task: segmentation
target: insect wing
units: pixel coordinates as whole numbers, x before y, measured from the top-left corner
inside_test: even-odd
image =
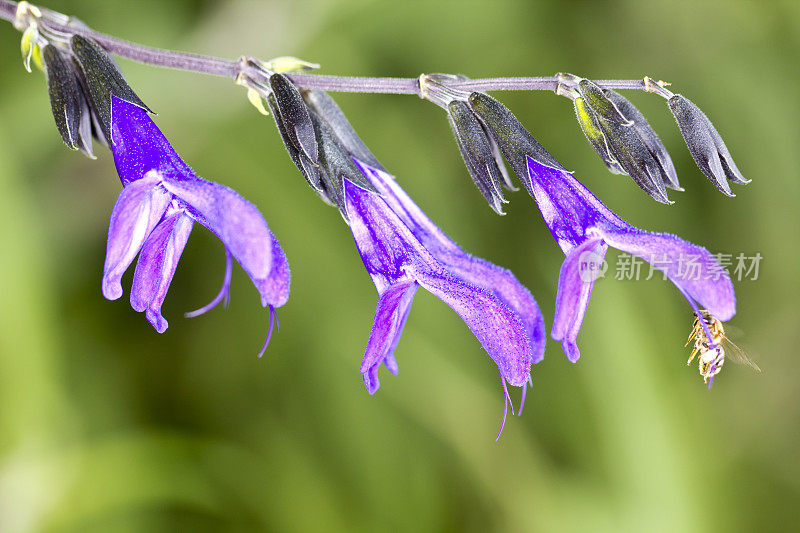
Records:
[[[723,337],[722,343],[721,343],[725,351],[726,358],[738,364],[742,364],[750,367],[758,372],[762,372],[760,368],[739,346],[734,343],[727,337]]]

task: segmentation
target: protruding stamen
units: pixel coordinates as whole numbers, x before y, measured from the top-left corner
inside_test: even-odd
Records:
[[[527,389],[530,383],[532,387],[532,383],[529,377],[529,381],[525,383],[522,388],[521,396],[520,405],[517,416],[521,416],[522,414],[526,399]]]
[[[514,407],[510,397],[505,379],[501,375],[501,381],[504,397],[504,408],[503,415],[500,428],[496,437],[495,442],[498,442],[503,430],[506,421],[508,410],[509,403],[511,406],[511,412],[513,417],[514,413]]]
[[[193,318],[205,314],[217,306],[221,302],[225,300],[224,307],[228,307],[230,296],[230,288],[232,272],[232,256],[226,247],[226,267],[222,286],[219,292],[214,298],[213,300],[206,305],[196,310],[183,314],[187,318]]]
[[[503,430],[506,421],[508,408],[508,394],[506,388],[505,380],[504,380],[501,375],[501,379],[504,392],[504,407],[503,414],[500,427],[498,433],[494,442],[498,442]]]
[[[271,338],[273,332],[273,328],[277,319],[277,315],[275,309],[272,305],[269,305],[270,317],[270,322],[268,331],[267,336],[261,349],[257,356],[259,358],[261,358],[265,352],[267,348]]]

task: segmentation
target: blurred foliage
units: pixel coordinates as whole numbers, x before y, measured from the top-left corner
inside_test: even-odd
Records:
[[[598,282],[580,339],[584,359],[571,366],[553,341],[535,369],[524,416],[511,419],[499,444],[493,442],[503,404],[496,370],[456,315],[429,294],[419,293],[397,353],[401,376],[383,375],[382,389],[372,398],[363,389],[358,369],[377,297],[338,213],[319,202],[289,161],[272,123],[251,109],[242,90],[226,80],[120,62],[133,87],[159,115],[155,120],[199,174],[232,186],[261,208],[293,266],[293,297],[280,312],[281,328],[262,361],[255,359],[268,319],[244,273],[235,271],[231,307],[188,321],[181,316],[215,294],[224,269],[222,245],[200,227],[193,234],[165,305],[171,328],[161,337],[123,300],[108,303],[99,293],[107,220],[119,188],[111,157],[102,149],[96,162],[65,149],[52,122],[43,77],[22,70],[17,31],[0,23],[0,469],[0,531],[592,531],[781,531],[800,520],[798,345],[800,339],[797,147],[800,142],[800,100],[792,97],[799,81],[800,5],[796,2],[456,2],[136,1],[52,1],[48,6],[74,15],[101,31],[143,43],[228,57],[293,55],[323,64],[323,73],[410,76],[433,71],[472,75],[548,75],[564,70],[595,78],[663,78],[702,107],[715,123],[751,184],[726,199],[697,171],[661,98],[631,94],[670,150],[686,193],[674,193],[671,208],[651,201],[627,178],[610,175],[582,138],[569,101],[549,93],[498,93],[546,147],[615,210],[638,227],[673,232],[718,252],[763,254],[760,279],[737,284],[739,312],[734,322],[764,373],[727,365],[710,393],[684,361],[691,316],[679,292],[662,280]],[[551,320],[558,268],[562,259],[530,197],[516,192],[504,218],[493,215],[471,185],[441,109],[409,96],[339,95],[337,99],[371,149],[435,221],[469,251],[512,269],[537,297],[547,322]]]

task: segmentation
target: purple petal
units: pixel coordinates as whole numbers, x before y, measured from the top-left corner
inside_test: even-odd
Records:
[[[569,172],[550,167],[528,158],[528,167],[532,185],[532,192],[547,225],[555,239],[565,253],[587,239],[586,230],[599,224],[609,227],[629,228],[628,224],[621,219],[603,204]]]
[[[364,374],[369,394],[374,394],[380,385],[377,377],[377,369],[388,357],[392,357],[386,366],[396,374],[396,360],[391,356],[398,343],[414,297],[418,286],[415,281],[407,281],[390,286],[380,297],[377,305],[373,324],[360,370]],[[366,379],[368,373],[370,380]]]
[[[168,323],[161,314],[161,308],[193,225],[193,220],[181,210],[166,217],[152,232],[143,246],[137,265],[131,290],[131,307],[138,312],[145,311],[147,319],[160,334],[168,328]]]
[[[537,363],[543,359],[545,346],[545,327],[543,318],[536,302],[528,289],[520,283],[510,271],[479,258],[463,253],[457,254],[439,254],[436,258],[446,265],[451,272],[464,279],[470,283],[491,293],[514,311],[524,322],[533,349],[532,363]]]
[[[398,217],[380,196],[368,192],[345,180],[344,185],[346,207],[352,232],[366,270],[372,278],[379,293],[383,293],[388,287],[400,280],[409,280],[408,273],[415,264],[436,265],[436,261],[406,225]]]
[[[148,236],[164,214],[172,196],[160,186],[161,178],[156,172],[151,172],[141,179],[123,188],[115,204],[110,218],[107,247],[102,284],[102,290],[105,297],[110,300],[118,299],[123,293],[120,281],[122,276],[134,259]]]
[[[562,342],[562,347],[567,358],[574,363],[580,358],[580,352],[577,347],[576,340],[586,311],[598,270],[592,266],[602,264],[608,247],[599,239],[591,239],[573,248],[567,255],[560,270],[556,300],[554,321],[551,331],[551,336],[554,340]]]
[[[463,253],[457,245],[428,218],[425,214],[397,183],[393,176],[384,171],[372,167],[356,159],[356,163],[375,188],[382,194],[384,200],[390,208],[425,246],[429,251],[446,250],[458,253]]]
[[[393,353],[396,348],[396,343],[391,349],[392,353],[388,354],[384,360],[384,365],[393,375],[397,376],[399,372],[399,369],[395,358]],[[404,328],[410,309],[410,304],[405,313],[405,316],[402,321],[399,329],[401,333]],[[396,337],[396,341],[399,341],[400,336],[399,335]]]
[[[716,318],[722,321],[730,320],[736,313],[734,289],[730,278],[714,257],[704,248],[690,243],[670,234],[645,232],[637,229],[622,231],[599,228],[598,231],[609,245],[647,261],[660,270],[686,295],[696,301]]]
[[[533,357],[533,346],[525,323],[519,315],[499,298],[487,290],[478,287],[464,280],[442,271],[429,270],[415,272],[415,277],[420,285],[449,305],[464,321],[499,368],[501,376],[514,386],[522,386],[527,382]]]
[[[266,222],[258,209],[230,188],[192,176],[191,178],[168,178],[164,183],[165,188],[180,199],[194,218],[220,238],[225,246],[248,274],[261,295],[262,306],[272,305],[280,308],[288,299],[290,277],[286,258],[276,239],[269,229]]]
[[[288,299],[290,287],[290,271],[287,259],[275,236],[271,234],[272,266],[272,271],[266,279],[255,284],[261,295],[261,300],[262,306],[272,305],[274,307],[280,307],[285,304]]]
[[[366,372],[362,374],[362,379],[363,383],[369,394],[373,394],[377,391],[380,386],[380,383],[377,375],[378,365],[370,367]]]
[[[122,100],[112,95],[112,134],[114,142],[111,146],[119,176],[124,186],[141,178],[148,172],[152,170],[164,171],[171,170],[189,175],[193,174],[190,167],[179,157],[163,134],[150,118],[148,112],[140,107]]]

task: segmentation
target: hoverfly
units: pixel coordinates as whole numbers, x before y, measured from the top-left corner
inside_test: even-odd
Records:
[[[707,310],[701,309],[702,323],[700,317],[695,316],[691,333],[687,341],[686,346],[694,340],[694,346],[687,362],[687,366],[691,364],[695,357],[698,356],[698,366],[700,374],[707,385],[708,380],[720,372],[727,357],[737,363],[747,365],[759,372],[761,371],[757,364],[750,359],[741,348],[736,345],[727,337],[722,323],[711,315]],[[712,337],[710,342],[703,327],[704,322]]]

